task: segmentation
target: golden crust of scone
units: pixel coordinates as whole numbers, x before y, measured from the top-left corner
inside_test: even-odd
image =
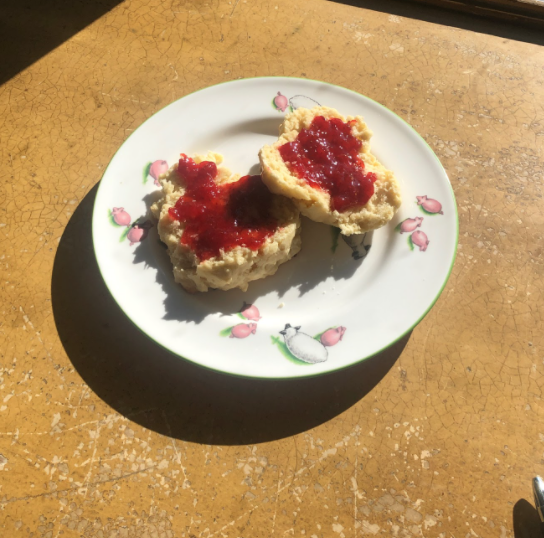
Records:
[[[273,198],[272,210],[280,225],[273,236],[269,237],[257,251],[238,246],[213,258],[201,261],[188,246],[181,244],[180,240],[184,229],[184,224],[170,217],[168,210],[173,207],[185,190],[177,176],[177,163],[159,178],[162,188],[162,196],[150,209],[158,222],[157,226],[160,238],[167,246],[172,263],[175,281],[179,283],[189,292],[204,292],[214,288],[224,290],[239,288],[245,291],[249,282],[274,274],[280,265],[290,259],[300,251],[301,245],[299,212],[288,198],[271,194]],[[222,184],[237,181],[242,176],[233,174],[223,166],[218,166],[217,183]],[[212,161],[219,165],[223,160],[222,155],[210,152],[206,155],[194,157],[195,162]]]
[[[280,137],[274,144],[264,146],[259,152],[263,181],[270,191],[291,198],[302,214],[315,221],[339,227],[344,235],[359,234],[382,227],[393,218],[401,203],[400,187],[393,172],[386,169],[371,152],[369,143],[372,133],[361,116],[345,117],[332,108],[318,106],[311,109],[300,108],[286,116],[280,128]],[[338,118],[344,122],[353,121],[351,133],[362,141],[360,156],[365,165],[365,171],[376,173],[377,179],[374,185],[375,191],[371,199],[363,206],[340,212],[331,209],[330,196],[327,192],[313,187],[304,180],[290,173],[278,150],[285,143],[294,141],[302,129],[309,128],[315,116],[322,116],[327,119]]]

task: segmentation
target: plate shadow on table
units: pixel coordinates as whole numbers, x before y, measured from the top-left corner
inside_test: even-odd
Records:
[[[535,507],[531,503],[524,499],[520,499],[515,503],[513,510],[513,526],[515,538],[543,538],[544,534],[544,527],[541,522]]]
[[[377,385],[399,357],[408,341],[410,334],[379,355],[346,369],[320,377],[295,380],[261,380],[233,377],[207,370],[175,356],[155,343],[136,328],[116,304],[106,287],[99,272],[92,245],[91,228],[92,209],[96,193],[96,186],[75,211],[60,241],[54,264],[52,280],[52,298],[54,318],[61,341],[70,360],[87,385],[104,401],[116,411],[144,427],[171,437],[197,443],[225,445],[252,444],[284,438],[310,429],[330,420],[355,404]]]

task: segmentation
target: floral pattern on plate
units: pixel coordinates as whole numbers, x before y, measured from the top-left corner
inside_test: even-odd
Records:
[[[272,106],[278,111],[284,113],[289,109],[290,113],[291,112],[299,108],[312,108],[315,106],[320,106],[320,103],[313,99],[304,95],[295,95],[289,99],[278,91],[276,96],[272,99]]]
[[[389,316],[388,301],[378,302],[375,297],[396,296],[406,291],[405,281],[409,277],[409,300],[396,304],[395,315],[405,327],[413,327],[435,302],[451,270],[458,233],[455,201],[447,176],[429,147],[407,124],[378,103],[350,90],[311,80],[268,77],[230,82],[202,90],[173,102],[136,130],[122,145],[105,172],[98,189],[92,223],[93,240],[98,266],[115,300],[140,329],[174,354],[215,370],[257,378],[298,378],[332,371],[357,363],[391,344],[401,336],[400,325],[381,322]],[[371,234],[340,238],[337,230],[331,239],[325,225],[304,222],[307,249],[271,277],[252,284],[249,292],[234,291],[194,295],[186,295],[173,280],[169,259],[149,236],[151,224],[144,215],[157,194],[155,184],[182,149],[218,150],[225,133],[235,132],[225,156],[249,170],[256,164],[258,151],[267,140],[272,143],[285,113],[300,107],[310,108],[319,104],[330,106],[346,114],[362,114],[374,130],[373,145],[386,163],[401,177],[404,202],[395,222]],[[197,109],[202,133],[179,129],[180,121],[189,122]],[[418,216],[424,219],[410,231],[403,229],[401,245],[397,223]],[[405,243],[409,238],[411,247],[428,254],[407,256]],[[369,304],[373,305],[372,316],[361,315]],[[291,319],[302,328],[285,327]],[[124,242],[132,247],[119,248],[119,235]],[[365,264],[354,262],[367,254]],[[315,348],[304,355],[306,344]],[[320,327],[327,330],[314,336]],[[312,362],[305,362],[291,351]]]
[[[128,212],[127,213],[123,207],[115,207],[107,212],[111,223],[114,227],[120,227],[124,228],[119,240],[121,242],[128,238],[131,246],[136,243],[143,241],[147,237],[149,229],[153,226],[152,222],[141,217],[131,224],[131,218]]]
[[[313,337],[301,331],[301,327],[292,327],[288,322],[280,333],[283,337],[283,343],[279,337],[273,336],[271,338],[272,344],[277,346],[280,352],[289,360],[298,364],[316,364],[324,362],[328,359],[328,348],[338,344],[342,339],[346,331],[346,327],[332,327]]]
[[[163,160],[157,160],[153,162],[149,162],[144,166],[143,173],[143,183],[146,184],[150,175],[153,178],[155,186],[161,186],[158,180],[160,176],[168,171],[168,165],[167,161]]]
[[[240,339],[246,338],[252,334],[256,334],[257,326],[257,322],[262,318],[258,308],[254,305],[244,302],[241,308],[236,315],[242,319],[254,322],[252,323],[242,323],[228,327],[220,331],[219,335],[223,337],[237,338]]]

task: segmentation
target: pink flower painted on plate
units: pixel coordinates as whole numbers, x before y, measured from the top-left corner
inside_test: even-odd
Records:
[[[420,251],[426,251],[427,247],[429,244],[429,240],[424,232],[420,231],[421,230],[417,230],[412,233],[411,238],[413,244],[417,246],[418,246]]]
[[[257,307],[253,305],[244,302],[242,309],[240,310],[240,314],[245,318],[252,321],[257,321],[261,319],[260,313]]]
[[[415,230],[416,228],[420,227],[422,222],[423,222],[423,218],[421,217],[416,217],[414,218],[409,218],[403,221],[400,226],[400,233],[411,232]]]
[[[161,186],[158,180],[160,176],[168,171],[168,166],[167,161],[163,160],[156,160],[150,165],[149,170],[149,174],[154,180],[154,184],[157,186]]]
[[[346,331],[346,328],[341,326],[333,329],[330,329],[323,333],[320,338],[322,344],[328,347],[336,345],[340,341],[342,340],[343,336]]]
[[[417,204],[421,206],[426,212],[434,214],[443,214],[442,207],[441,203],[434,199],[430,199],[425,195],[423,196],[416,196]]]
[[[130,215],[121,207],[114,207],[112,211],[112,217],[115,223],[120,226],[129,226],[131,222]]]
[[[274,98],[273,102],[275,107],[282,112],[284,112],[287,108],[289,103],[287,97],[278,92],[276,97]]]
[[[136,243],[144,240],[147,236],[149,230],[152,226],[151,222],[147,221],[143,221],[145,222],[140,222],[135,224],[128,232],[127,237],[130,242],[130,246]]]
[[[251,334],[256,334],[257,324],[255,323],[250,323],[248,324],[239,324],[233,327],[231,330],[230,338],[238,338],[240,339],[248,337]]]

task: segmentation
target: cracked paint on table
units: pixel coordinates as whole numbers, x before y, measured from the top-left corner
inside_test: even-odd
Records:
[[[6,537],[236,537],[305,536],[309,538],[367,536],[430,537],[513,536],[513,507],[521,499],[531,500],[530,479],[544,470],[543,373],[544,204],[542,200],[544,126],[542,49],[535,46],[316,0],[208,2],[134,0],[123,3],[0,88],[0,195],[0,517]],[[299,401],[291,386],[249,385],[186,365],[181,366],[141,335],[115,308],[92,263],[89,224],[95,185],[118,147],[146,118],[173,100],[205,86],[237,78],[263,75],[283,75],[321,79],[359,91],[384,104],[412,124],[439,156],[452,181],[460,210],[460,248],[451,278],[437,304],[414,331],[389,371],[379,374],[374,387],[348,373],[298,386]],[[273,390],[298,405],[278,409]],[[176,388],[190,377],[187,396]],[[69,310],[78,298],[81,310]]]

